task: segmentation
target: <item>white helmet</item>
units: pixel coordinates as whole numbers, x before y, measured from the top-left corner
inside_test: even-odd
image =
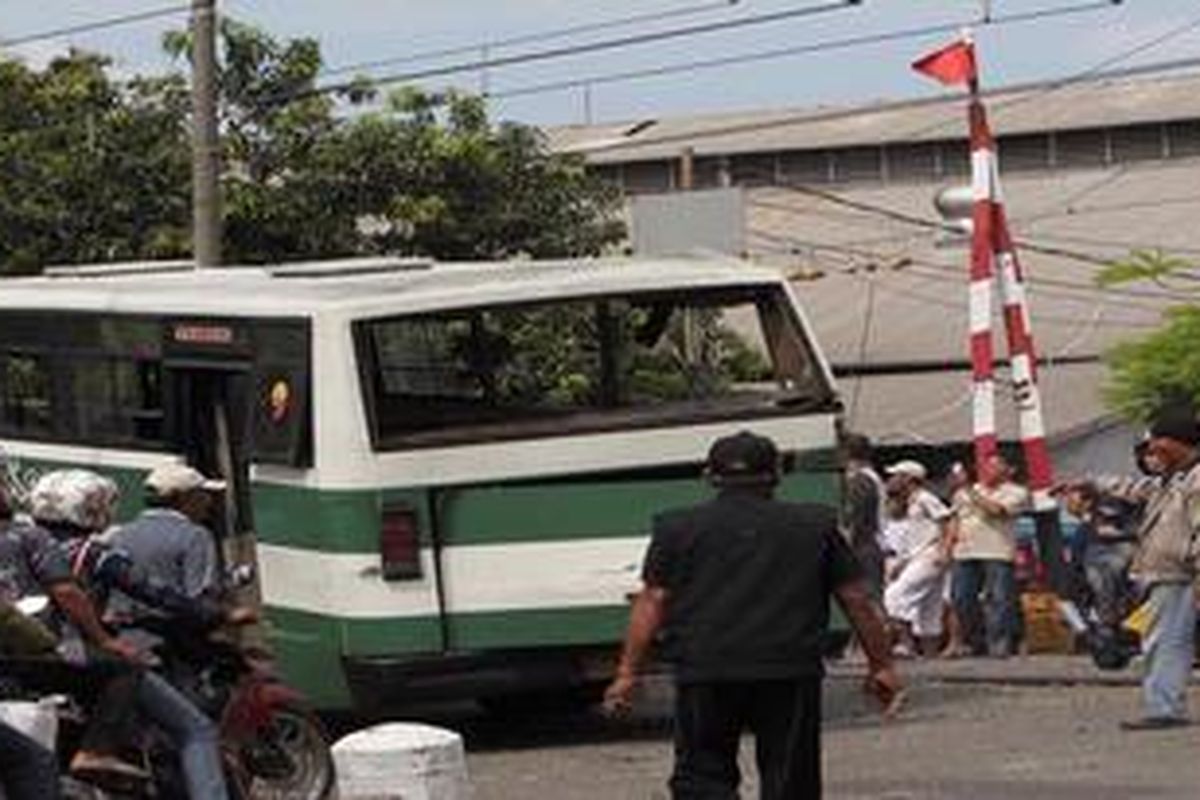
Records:
[[[30,493],[30,512],[35,521],[42,523],[67,523],[84,530],[97,532],[106,528],[115,517],[115,506],[120,494],[117,485],[110,479],[88,470],[70,469],[49,472],[39,478]]]

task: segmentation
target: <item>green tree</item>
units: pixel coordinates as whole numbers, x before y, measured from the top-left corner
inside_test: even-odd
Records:
[[[1200,401],[1200,305],[1183,303],[1177,307],[1168,310],[1161,327],[1148,336],[1117,345],[1106,356],[1111,375],[1105,390],[1107,402],[1129,418],[1144,420],[1165,401],[1184,396]],[[1195,288],[1197,278],[1190,263],[1158,251],[1141,250],[1131,253],[1129,257],[1106,268],[1097,278],[1102,287],[1147,280],[1185,296]]]
[[[597,255],[624,237],[615,193],[586,172],[580,159],[549,153],[540,132],[526,126],[489,123],[482,100],[460,95],[432,96],[410,88],[387,97],[381,111],[368,112],[362,104],[377,95],[365,81],[336,96],[314,90],[323,64],[318,43],[310,37],[281,42],[259,30],[227,18],[222,21],[219,76],[226,259],[232,263],[260,263],[390,252],[453,259]],[[190,250],[190,199],[189,94],[184,74],[117,82],[105,57],[74,51],[37,71],[17,61],[0,61],[0,247],[0,272],[34,272],[48,264],[186,256]],[[183,62],[190,52],[190,35],[180,32],[165,36],[164,48]]]
[[[91,262],[146,257],[167,257],[185,254],[189,216],[186,195],[188,156],[182,110],[187,101],[186,88],[180,78],[138,79],[123,85],[109,78],[107,58],[73,51],[38,71],[12,59],[0,63],[0,156],[4,178],[0,183],[0,272],[16,273],[34,271],[47,264]]]
[[[377,112],[362,107],[378,95],[365,81],[335,97],[315,90],[322,65],[319,45],[310,38],[281,43],[257,29],[227,19],[222,23],[221,108],[226,170],[224,180],[227,259],[232,261],[264,262],[388,252],[453,260],[597,255],[624,237],[617,194],[585,170],[581,159],[550,153],[540,132],[524,125],[490,123],[481,99],[458,94],[432,95],[410,87],[391,93]],[[181,33],[167,36],[166,49],[182,59],[190,51],[189,37]],[[340,117],[335,113],[338,98],[354,113]]]

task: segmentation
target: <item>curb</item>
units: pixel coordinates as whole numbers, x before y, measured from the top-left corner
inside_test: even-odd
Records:
[[[1124,671],[1107,674],[1073,674],[1056,671],[1005,672],[977,673],[941,672],[935,669],[920,669],[906,670],[900,665],[900,674],[914,683],[957,685],[986,685],[1030,687],[1074,686],[1093,687],[1136,687],[1141,685],[1141,677],[1133,672]],[[827,673],[828,679],[864,679],[867,674],[865,668],[849,667],[845,668],[830,668]],[[1194,674],[1192,684],[1200,685],[1200,677]]]

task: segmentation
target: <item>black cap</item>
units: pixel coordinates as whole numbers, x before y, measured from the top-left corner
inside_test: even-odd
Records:
[[[1200,443],[1200,426],[1197,422],[1195,408],[1189,403],[1172,403],[1162,407],[1157,411],[1152,419],[1149,432],[1151,438],[1168,438],[1186,444],[1194,446]]]
[[[751,485],[774,484],[779,477],[779,451],[772,440],[746,431],[716,440],[710,448],[707,461],[707,467],[712,480],[716,485]]]

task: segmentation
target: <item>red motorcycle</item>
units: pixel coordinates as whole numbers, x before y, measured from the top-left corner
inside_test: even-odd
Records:
[[[334,764],[325,732],[318,718],[307,708],[301,695],[279,680],[266,653],[252,646],[244,646],[219,634],[208,637],[195,637],[164,620],[152,618],[138,621],[138,628],[158,635],[164,642],[154,650],[161,657],[163,675],[219,724],[222,750],[231,797],[247,800],[322,800],[333,796],[335,784]],[[153,775],[169,775],[172,784],[179,780],[177,760],[169,745],[165,751],[153,747],[148,758]],[[165,798],[183,796],[176,789],[149,795]]]

